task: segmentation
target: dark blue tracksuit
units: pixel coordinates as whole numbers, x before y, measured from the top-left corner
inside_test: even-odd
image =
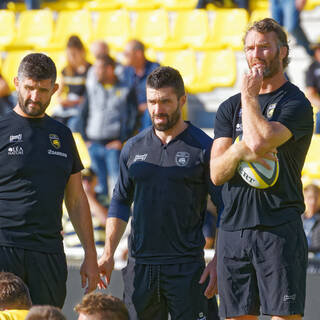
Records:
[[[129,309],[132,318],[147,319],[167,319],[168,308],[172,319],[208,319],[207,312],[207,301],[203,294],[206,285],[198,284],[204,265],[203,249],[205,241],[203,236],[202,228],[208,193],[216,205],[220,192],[210,183],[209,166],[210,152],[212,141],[204,132],[189,123],[188,127],[180,134],[167,144],[163,144],[155,134],[153,128],[148,128],[128,141],[122,151],[120,158],[120,176],[114,192],[109,211],[109,217],[116,217],[128,221],[131,204],[134,203],[129,241],[129,264],[124,272],[125,290],[125,301]]]

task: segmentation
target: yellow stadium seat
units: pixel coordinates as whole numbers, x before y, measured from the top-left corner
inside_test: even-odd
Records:
[[[26,10],[27,10],[26,5],[25,3],[19,2],[15,2],[12,1],[8,2],[7,6],[8,10],[15,12],[22,12]]]
[[[115,10],[121,8],[122,4],[121,0],[107,0],[109,1],[101,0],[96,0],[94,1],[89,1],[84,4],[84,8],[94,11],[105,10]]]
[[[168,39],[169,37],[169,22],[167,12],[163,10],[154,10],[150,11],[144,11],[138,12],[135,21],[133,28],[133,37],[138,39],[142,41],[146,45],[155,48],[162,48]]]
[[[211,12],[214,14],[213,23],[213,27],[210,34],[210,41],[211,45],[217,48],[221,48],[230,47],[236,50],[241,50],[243,47],[242,38],[248,24],[248,12],[244,9],[220,9]]]
[[[57,74],[59,77],[62,71],[62,70],[67,64],[66,52],[63,50],[59,51],[51,51],[45,52],[54,62],[56,66],[57,72]]]
[[[74,132],[73,135],[78,151],[82,162],[84,167],[87,168],[89,168],[91,164],[91,161],[87,147],[80,133],[76,132]]]
[[[174,20],[170,40],[165,44],[164,49],[181,49],[189,47],[191,48],[200,49],[206,48],[210,49],[211,47],[207,40],[208,40],[209,31],[208,18],[207,11],[203,9],[196,9],[192,10],[178,11]]]
[[[250,23],[261,20],[265,18],[270,18],[271,16],[271,14],[269,10],[258,9],[253,11],[252,12],[250,16]]]
[[[14,39],[15,35],[15,15],[12,11],[8,10],[0,10],[0,50],[3,50],[6,46],[11,44]]]
[[[181,74],[183,78],[187,91],[191,88],[196,79],[196,68],[197,70],[196,61],[196,57],[194,51],[190,50],[179,50],[175,51],[168,51],[163,54],[163,59],[160,64],[172,67],[178,70]]]
[[[123,47],[130,37],[130,17],[128,12],[124,10],[117,10],[113,11],[109,11],[101,12],[98,14],[96,23],[94,27],[93,34],[93,40],[104,40],[112,47],[116,49],[122,49]]]
[[[249,3],[249,8],[251,12],[255,10],[268,10],[269,6],[269,0],[250,0]]]
[[[320,135],[318,134],[314,134],[312,138],[311,142],[306,158],[303,170],[302,169],[302,174],[307,176],[310,178],[320,179],[320,160],[319,156],[320,144]]]
[[[44,50],[46,49],[59,50],[64,49],[68,40],[71,35],[75,35],[79,36],[86,48],[90,43],[92,35],[92,26],[91,13],[86,10],[79,10],[77,11],[61,11],[58,15],[54,32],[53,39],[50,45],[42,47],[40,46],[38,47]]]
[[[205,92],[213,91],[212,90],[217,87],[226,87],[233,86],[236,80],[237,69],[236,68],[236,58],[234,52],[230,48],[225,50],[220,50],[208,51],[204,52],[202,57],[198,74],[197,80],[191,89],[191,93]]]
[[[37,46],[44,47],[48,45],[51,40],[53,33],[53,28],[54,24],[53,15],[50,10],[28,10],[21,13],[19,17],[17,29],[17,35],[15,40],[13,44],[14,47],[19,47],[32,48]]]
[[[163,0],[161,3],[162,7],[166,9],[167,10],[177,11],[180,10],[190,10],[196,8],[196,7],[198,0]]]
[[[316,8],[318,6],[320,6],[320,0],[307,0],[306,4],[304,8],[306,10],[312,10]]]
[[[17,75],[18,68],[21,61],[24,56],[30,53],[30,51],[24,51],[9,51],[6,57],[3,62],[2,71],[2,75],[6,80],[9,86],[12,91],[15,90],[14,84],[14,80],[13,80]]]
[[[54,11],[66,11],[71,10],[69,11],[79,10],[83,8],[83,6],[85,3],[84,1],[74,0],[64,0],[62,1],[58,1],[44,2],[41,4],[41,8],[48,9],[50,9]]]
[[[121,0],[122,4],[123,7],[129,10],[149,10],[156,9],[160,7],[160,2],[157,0]]]

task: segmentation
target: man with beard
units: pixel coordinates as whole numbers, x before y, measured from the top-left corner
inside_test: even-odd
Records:
[[[12,272],[21,278],[28,286],[33,304],[49,304],[62,308],[66,294],[67,265],[62,242],[61,229],[62,202],[64,198],[72,222],[84,248],[85,256],[80,270],[83,288],[88,283],[87,292],[95,289],[99,279],[89,206],[82,186],[80,172],[83,168],[70,129],[44,114],[51,98],[58,88],[56,82],[56,69],[52,60],[44,54],[34,53],[24,57],[19,66],[18,75],[14,80],[18,97],[18,102],[14,109],[0,120],[0,266],[0,270]]]
[[[134,203],[132,216],[131,231],[129,238],[129,253],[128,264],[123,271],[124,287],[124,300],[130,315],[130,319],[168,319],[168,311],[173,319],[208,319],[208,299],[203,295],[207,285],[198,283],[205,266],[203,248],[205,243],[202,228],[209,193],[214,203],[219,194],[210,181],[209,174],[209,162],[212,140],[204,132],[182,119],[181,110],[186,101],[186,96],[182,77],[178,71],[169,67],[159,67],[148,76],[146,86],[148,110],[154,125],[128,140],[120,154],[120,174],[110,206],[106,226],[106,237],[104,253],[99,261],[99,269],[109,283],[114,264],[114,252],[125,229],[130,213],[130,205]]]
[[[218,110],[215,125],[215,137],[212,149],[210,167],[212,181],[218,185],[224,184],[222,191],[224,209],[221,215],[216,257],[209,263],[204,273],[202,280],[209,274],[214,278],[217,263],[218,287],[220,302],[220,316],[229,319],[257,319],[260,313],[271,315],[273,320],[288,319],[301,319],[304,313],[306,284],[307,244],[301,221],[301,215],[304,211],[304,205],[301,180],[301,172],[312,135],[313,127],[312,107],[302,92],[294,85],[285,79],[284,70],[288,63],[289,49],[286,34],[281,27],[272,19],[267,18],[257,22],[250,26],[244,38],[244,47],[249,70],[242,80],[241,92],[222,103]],[[280,169],[279,177],[275,185],[267,189],[256,189],[247,184],[240,176],[236,169],[240,161],[257,161],[266,167],[265,158],[276,160],[273,152],[277,152]],[[206,293],[209,298],[215,291],[216,282],[212,281]],[[241,133],[243,139],[238,143],[232,144]]]

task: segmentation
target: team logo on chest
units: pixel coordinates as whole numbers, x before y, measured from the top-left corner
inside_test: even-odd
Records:
[[[269,105],[267,111],[267,118],[270,119],[272,118],[274,111],[276,107],[276,103],[272,103],[274,104]]]
[[[186,166],[189,162],[190,158],[190,154],[187,152],[177,152],[175,157],[175,161],[177,165],[182,167]]]
[[[56,149],[59,149],[61,146],[60,140],[58,136],[55,134],[49,134],[49,137],[51,145]]]

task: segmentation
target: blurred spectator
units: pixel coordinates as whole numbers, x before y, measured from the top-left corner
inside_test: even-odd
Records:
[[[146,88],[146,80],[148,75],[155,69],[160,65],[156,62],[152,62],[146,59],[145,54],[145,48],[143,43],[137,40],[130,40],[126,45],[124,51],[124,55],[126,62],[127,66],[124,71],[124,76],[127,83],[130,87],[132,86],[135,88],[138,102],[138,107],[140,118],[139,131],[144,129],[152,124],[149,113],[147,109]]]
[[[97,178],[94,172],[89,167],[81,171],[82,179],[82,184],[88,200],[91,214],[92,214],[92,221],[94,234],[94,238],[96,247],[103,247],[105,242],[105,224],[108,212],[107,208],[100,204],[96,196],[95,187],[97,183]],[[81,247],[81,243],[68,216],[68,215],[64,209],[63,220],[63,226],[64,244],[68,247]]]
[[[196,8],[199,9],[206,8],[207,5],[211,3],[217,7],[222,7],[225,5],[224,0],[198,0],[198,2]],[[249,6],[249,0],[233,0],[232,2],[239,8],[243,8],[248,10]]]
[[[99,196],[106,197],[111,193],[118,177],[119,165],[119,157],[123,142],[133,133],[136,123],[137,106],[136,101],[135,92],[117,78],[115,71],[115,62],[109,55],[102,55],[97,57],[94,66],[94,70],[96,81],[91,81],[87,83],[87,95],[82,107],[81,122],[83,127],[81,131],[84,139],[87,143],[92,163],[92,168],[97,175],[98,179],[98,183],[96,190]]]
[[[304,7],[307,0],[270,0],[271,12],[272,18],[278,22],[282,26],[296,39],[297,44],[303,47],[309,56],[313,56],[313,51],[310,47],[310,43],[304,31],[301,26],[300,18],[300,14]]]
[[[314,60],[308,68],[306,73],[305,82],[306,90],[306,94],[311,103],[316,110],[315,133],[320,133],[320,41],[311,47],[314,51]]]
[[[98,41],[93,42],[90,47],[90,51],[96,60],[98,56],[105,55],[109,55],[110,53],[109,47],[107,43],[106,42],[101,40],[96,40]],[[116,76],[122,81],[124,77],[123,73],[124,67],[121,63],[117,62],[116,61],[115,72]],[[87,77],[87,82],[93,81],[97,80],[94,74],[94,70],[93,66],[89,69]]]
[[[12,273],[8,272],[0,272],[0,320],[8,319],[23,320],[27,314],[29,309],[32,304],[28,288],[22,279]]]
[[[86,61],[86,52],[82,42],[78,36],[71,36],[68,41],[66,49],[67,61],[67,66],[62,70],[62,74],[60,86],[58,93],[59,106],[56,107],[53,113],[53,118],[65,124],[73,131],[79,131],[78,124],[77,124],[79,113],[79,105],[83,102],[83,98],[85,93],[85,86],[87,73],[90,66],[90,63]]]
[[[6,113],[12,109],[15,104],[10,95],[10,89],[5,79],[0,75],[0,116],[4,115]]]
[[[78,320],[106,320],[110,319],[115,320],[129,320],[129,315],[127,310],[123,302],[118,298],[100,292],[96,292],[85,295],[81,302],[75,306],[75,310],[79,315]]]
[[[35,306],[31,308],[25,319],[26,320],[67,320],[59,308],[53,306],[47,305],[43,305],[41,306]]]
[[[25,2],[27,9],[40,9],[40,0],[25,0]],[[7,3],[11,0],[0,0],[0,9],[7,9]]]
[[[304,196],[306,208],[305,212],[302,217],[304,230],[307,238],[309,252],[314,253],[316,258],[320,258],[320,224],[319,201],[320,191],[319,187],[313,184],[308,184],[304,189]]]

